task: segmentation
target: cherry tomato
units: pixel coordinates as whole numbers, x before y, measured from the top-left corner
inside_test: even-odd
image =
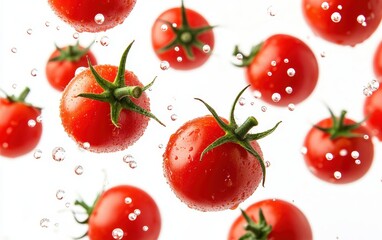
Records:
[[[63,48],[56,47],[56,49],[51,55],[46,65],[46,76],[48,81],[52,87],[59,91],[63,91],[66,86],[74,76],[77,69],[81,67],[87,67],[87,57],[92,64],[96,65],[97,63],[96,59],[93,53],[89,50],[90,46],[86,48],[80,46],[78,41],[76,45],[70,45]]]
[[[331,110],[331,117],[320,121],[310,129],[305,138],[304,145],[306,152],[304,155],[305,162],[312,173],[320,179],[331,183],[340,184],[353,182],[364,176],[368,171],[372,163],[374,155],[374,147],[369,129],[351,119],[345,117],[346,111],[342,112],[340,117],[335,117]]]
[[[132,42],[124,53],[121,60],[119,67],[108,65],[100,65],[94,66],[90,65],[90,69],[85,70],[72,79],[63,92],[60,105],[60,115],[63,127],[70,137],[81,146],[89,144],[88,150],[95,152],[113,152],[123,150],[137,141],[143,134],[148,124],[149,118],[153,118],[158,121],[154,115],[149,112],[150,103],[149,99],[144,91],[152,85],[152,83],[144,87],[137,77],[131,71],[125,70],[125,66],[126,58],[132,44]]]
[[[250,83],[252,89],[261,93],[261,99],[270,104],[278,106],[286,106],[290,104],[296,104],[301,102],[308,98],[315,88],[318,80],[319,71],[317,59],[312,51],[304,42],[297,38],[289,35],[281,34],[277,34],[271,36],[263,42],[253,47],[249,57],[240,52],[237,45],[233,54],[242,57],[242,64],[236,66],[245,67],[246,80]]]
[[[243,201],[252,195],[265,175],[265,169],[263,161],[263,154],[256,140],[269,134],[277,127],[260,134],[251,134],[247,133],[257,122],[254,117],[250,117],[243,125],[238,127],[233,117],[233,109],[231,113],[231,123],[217,115],[213,109],[203,102],[213,114],[190,120],[180,127],[170,138],[163,156],[164,160],[164,174],[168,183],[178,198],[191,208],[203,211],[217,211],[236,207]]]
[[[147,240],[157,240],[159,236],[161,228],[161,218],[159,209],[154,199],[148,193],[141,189],[130,185],[120,185],[109,189],[101,194],[93,206],[88,206],[84,201],[76,201],[75,204],[81,206],[86,210],[89,218],[84,221],[78,221],[79,223],[88,224],[88,230],[87,235],[90,240],[109,240],[122,239]]]
[[[382,104],[381,106],[382,100],[382,89],[378,88],[377,90],[372,93],[372,95],[366,98],[364,104],[364,115],[366,119],[366,123],[369,128],[370,128],[373,135],[377,137],[381,142],[382,140]]]
[[[80,1],[66,0],[47,0],[50,6],[57,16],[70,25],[78,32],[98,32],[105,31],[123,23],[126,18],[133,9],[136,3],[136,0],[110,0],[106,1],[102,0],[84,0]]]
[[[152,45],[155,52],[159,59],[163,61],[167,61],[170,65],[170,67],[179,70],[187,70],[196,68],[202,66],[209,58],[212,52],[214,45],[214,35],[212,28],[204,17],[197,12],[193,10],[185,8],[182,1],[181,7],[168,9],[159,16],[155,21],[152,27],[151,38],[152,36]]]
[[[302,211],[294,205],[286,201],[278,199],[266,199],[250,205],[233,223],[229,231],[228,240],[249,239],[286,240],[313,240],[313,235],[309,221]],[[245,236],[248,238],[240,238]]]
[[[26,98],[31,89],[27,88],[18,97],[12,96],[8,96],[5,98],[0,98],[0,111],[1,115],[0,120],[0,155],[10,158],[15,158],[27,154],[35,148],[39,142],[42,134],[42,125],[38,118],[41,114],[41,110],[25,102]]]
[[[380,81],[382,81],[382,40],[377,47],[375,53],[374,52],[373,63],[373,69],[376,76],[379,80]]]
[[[357,0],[333,0],[329,1],[315,0],[302,0],[302,11],[307,23],[316,35],[328,41],[336,44],[354,46],[368,39],[373,34],[380,24],[382,16],[382,1],[378,0],[365,0],[361,1]]]

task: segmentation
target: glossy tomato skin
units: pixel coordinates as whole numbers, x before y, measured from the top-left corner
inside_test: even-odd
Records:
[[[21,102],[12,102],[4,98],[0,98],[0,111],[1,115],[0,120],[0,156],[4,156],[10,158],[15,158],[26,154],[33,150],[38,144],[41,138],[43,128],[41,123],[37,118],[42,114],[40,110],[34,107]],[[31,122],[27,125],[30,120]]]
[[[249,153],[237,144],[231,143],[226,143],[213,149],[205,154],[201,160],[200,157],[203,150],[210,144],[218,138],[224,135],[224,132],[213,117],[209,115],[202,117],[196,118],[187,122],[176,131],[170,138],[164,154],[164,174],[168,183],[178,198],[191,208],[203,211],[218,211],[237,207],[239,203],[251,196],[258,186],[262,179],[262,171],[259,161]],[[262,156],[261,148],[255,140],[250,143],[254,149]]]
[[[364,104],[364,115],[366,119],[366,123],[368,127],[369,127],[371,131],[373,136],[375,136],[380,140],[378,141],[382,141],[382,91],[381,86],[379,89],[375,91],[372,95],[366,98]]]
[[[181,26],[182,22],[181,13],[181,8],[171,8],[160,14],[153,24],[151,32],[152,40],[152,46],[157,56],[160,60],[169,62],[171,68],[179,70],[186,70],[198,68],[204,64],[210,58],[212,50],[214,47],[215,41],[214,34],[212,30],[207,31],[197,36],[197,39],[204,44],[209,46],[211,50],[207,53],[193,45],[192,47],[192,51],[194,55],[194,59],[190,59],[186,54],[185,50],[180,45],[177,49],[176,47],[163,52],[158,51],[166,46],[176,38],[176,34],[172,30],[170,26],[167,26],[167,30],[163,32],[162,27],[165,21]],[[209,26],[208,21],[199,13],[191,9],[185,9],[188,22],[191,28],[195,28]]]
[[[326,40],[336,44],[354,46],[368,39],[373,34],[380,24],[382,16],[382,0],[365,0],[361,1],[355,0],[334,0],[330,1],[314,0],[302,0],[302,11],[307,23],[316,35]]]
[[[67,85],[74,76],[77,69],[81,67],[88,67],[88,62],[87,57],[93,65],[97,65],[97,61],[93,53],[89,50],[86,54],[82,56],[79,60],[75,61],[64,60],[60,61],[48,61],[46,65],[46,69],[45,70],[47,79],[50,85],[54,88],[59,91],[63,91]],[[57,58],[60,54],[60,51],[57,49],[50,55],[49,59]],[[80,46],[79,49],[85,49]],[[67,47],[62,50],[66,51]]]
[[[264,215],[267,224],[272,226],[272,230],[266,239],[271,240],[312,240],[313,236],[312,229],[308,220],[304,213],[294,205],[286,201],[279,199],[266,199],[250,205],[245,211],[249,217],[257,223],[259,220],[259,210],[261,209]],[[232,225],[229,231],[228,240],[237,240],[245,234],[244,226],[246,225],[246,221],[243,216],[239,216]]]
[[[382,79],[382,40],[377,47],[374,54],[373,61],[373,69],[376,76],[379,80],[381,83]]]
[[[277,34],[270,37],[263,42],[258,52],[246,69],[246,77],[252,89],[260,92],[262,100],[270,104],[277,106],[286,106],[290,104],[297,104],[307,99],[314,90],[318,80],[319,70],[317,59],[309,47],[302,41],[296,37],[284,34]],[[272,97],[275,94],[279,94],[281,98],[275,101]]]
[[[89,229],[88,234],[90,240],[114,240],[113,233],[114,229],[121,229],[123,232],[123,239],[146,240],[157,240],[159,236],[161,228],[161,217],[159,209],[154,199],[146,192],[139,188],[128,185],[121,185],[112,188],[103,193],[98,200],[90,217],[88,225]]]
[[[73,27],[77,32],[98,32],[105,31],[118,25],[123,23],[126,18],[133,9],[136,3],[136,0],[110,0],[106,1],[102,0],[84,0],[80,1],[74,0],[48,0],[48,2],[53,11],[64,21]],[[95,19],[97,14],[102,14],[104,18],[103,22],[97,23]]]
[[[123,109],[120,114],[118,124],[118,128],[111,122],[110,113],[110,104],[104,102],[76,96],[82,93],[101,93],[103,90],[96,81],[89,69],[88,69],[75,76],[67,86],[63,92],[60,104],[60,115],[63,127],[70,137],[73,138],[81,147],[85,143],[90,143],[89,151],[96,152],[113,152],[123,150],[135,143],[143,134],[148,124],[149,118],[138,113],[129,110]],[[118,67],[109,65],[99,65],[94,67],[99,74],[108,81],[113,82],[118,71]],[[125,71],[125,84],[128,86],[143,86],[136,76],[131,71]],[[150,104],[147,94],[143,92],[140,98],[131,98],[134,103],[143,108],[149,110]]]
[[[333,139],[331,139],[329,134],[315,128],[311,128],[307,134],[304,141],[304,146],[307,151],[304,155],[305,162],[311,172],[320,179],[331,183],[342,184],[354,182],[364,176],[368,171],[372,164],[374,153],[374,146],[371,137],[371,133],[366,127],[361,125],[361,126],[351,132],[355,134],[359,134],[359,137],[340,137]],[[332,118],[320,120],[317,125],[324,128],[331,127],[333,124]],[[353,124],[355,123],[352,119],[345,118],[345,124]]]

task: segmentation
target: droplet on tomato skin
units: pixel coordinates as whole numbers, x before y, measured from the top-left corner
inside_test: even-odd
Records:
[[[170,65],[168,61],[161,61],[160,64],[160,69],[163,70],[168,70],[170,67]]]
[[[183,60],[184,59],[180,56],[177,57],[177,62],[182,62]]]
[[[271,61],[271,66],[276,66],[277,64],[278,63],[274,60]]]
[[[340,180],[342,176],[341,172],[337,171],[335,171],[334,174],[335,179],[339,180],[339,178]]]
[[[75,174],[78,175],[82,175],[84,171],[83,167],[81,165],[77,165],[74,170]]]
[[[38,72],[39,71],[35,68],[33,68],[30,73],[31,73],[31,76],[36,77]]]
[[[272,76],[272,72],[268,71],[267,74],[269,77]]]
[[[296,72],[295,73],[295,69],[293,68],[289,68],[287,71],[287,75],[290,77],[294,77]]]
[[[105,19],[104,15],[100,13],[99,13],[95,15],[94,20],[96,23],[100,25],[104,23]]]
[[[81,147],[86,150],[88,150],[90,147],[90,143],[89,142],[85,142],[81,144],[83,145]]]
[[[285,64],[289,63],[289,59],[287,58],[285,58],[284,61],[284,63],[287,63]]]
[[[177,46],[175,46],[174,49],[174,51],[179,52],[180,48]]]
[[[124,200],[125,204],[131,204],[132,202],[132,198],[128,197],[127,196]]]
[[[329,8],[329,3],[328,2],[324,2],[321,4],[321,8],[324,10],[328,10]]]
[[[135,213],[131,213],[128,215],[128,219],[131,221],[135,221],[137,219],[137,215]]]
[[[326,153],[325,158],[329,161],[333,160],[334,157],[332,153]]]
[[[176,28],[177,26],[177,24],[176,23],[172,23],[172,27]]]
[[[307,154],[308,150],[307,147],[304,146],[300,149],[300,153],[304,155]]]
[[[76,76],[88,68],[84,67],[78,67],[75,71],[75,76]]]
[[[366,19],[364,15],[360,15],[358,16],[357,17],[357,22],[363,26],[367,26],[363,24],[367,23],[366,22],[365,23]]]
[[[331,16],[331,20],[335,23],[339,23],[341,20],[341,14],[338,12],[334,12]]]
[[[161,27],[161,31],[165,32],[166,31],[168,30],[168,25],[166,24],[162,24]]]
[[[370,90],[374,92],[375,91],[379,89],[379,82],[376,80],[374,79],[368,83],[367,86],[369,89],[370,87]]]
[[[40,116],[37,116],[36,121],[37,123],[41,123],[43,119],[42,115],[38,115]]]
[[[145,226],[142,227],[142,229],[145,233],[146,232],[149,230],[149,227],[145,225]]]
[[[108,46],[110,42],[110,40],[108,36],[102,36],[100,40],[100,44],[103,46]]]
[[[359,152],[357,151],[353,151],[352,150],[351,155],[353,159],[358,159],[359,157]]]
[[[361,164],[361,160],[357,159],[356,158],[355,163],[356,165],[360,165]]]
[[[65,191],[60,189],[56,192],[56,197],[58,200],[62,200],[63,199],[65,195]]]
[[[289,86],[285,88],[285,90],[287,94],[291,94],[293,92],[293,88]]]
[[[29,29],[26,30],[28,31],[26,31],[28,35],[31,35],[33,31],[30,27]]]
[[[254,91],[254,96],[256,99],[260,99],[262,96],[261,92],[257,90]]]
[[[205,44],[202,48],[202,49],[204,53],[209,53],[211,51],[211,47],[207,44]]]
[[[40,149],[36,149],[33,154],[33,157],[36,159],[40,159],[42,156],[42,151]]]
[[[50,219],[46,218],[42,218],[40,221],[40,226],[43,228],[48,228],[50,224]]]
[[[31,119],[27,121],[29,122],[27,123],[29,127],[33,128],[34,127],[35,127],[37,123],[36,122],[35,120]]]
[[[141,213],[140,209],[135,209],[134,211],[134,215],[135,213],[138,217]]]
[[[112,237],[117,240],[121,240],[122,239],[124,235],[124,231],[123,230],[119,228],[115,228],[112,232]]]
[[[362,137],[366,140],[369,140],[370,136],[369,138],[369,135],[366,134]]]
[[[343,6],[342,8],[342,5],[338,5],[337,8],[338,10],[342,10]]]
[[[364,87],[363,92],[364,96],[369,97],[373,94],[373,93],[370,88],[366,87]]]
[[[61,147],[55,147],[52,152],[52,156],[53,160],[58,161],[59,161],[59,162],[64,160],[65,158],[66,153],[64,149]]]
[[[11,50],[12,53],[17,53],[17,48],[16,47],[12,47]]]
[[[348,153],[346,149],[342,149],[342,151],[341,149],[339,153],[340,155],[341,156],[346,156]]]
[[[288,110],[290,111],[294,111],[295,109],[295,104],[291,103],[289,104],[288,105]]]
[[[278,102],[281,100],[281,95],[278,93],[274,93],[273,92],[272,97],[273,102],[277,103]]]

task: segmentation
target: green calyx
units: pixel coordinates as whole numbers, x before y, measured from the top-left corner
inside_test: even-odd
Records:
[[[241,209],[242,214],[246,221],[247,221],[247,225],[243,228],[247,231],[244,235],[239,238],[239,240],[267,240],[268,235],[269,235],[272,230],[272,226],[268,225],[262,211],[262,209],[259,210],[259,219],[258,223],[254,222],[247,214],[244,210]]]
[[[162,48],[158,50],[158,54],[172,49],[177,46],[181,46],[185,51],[187,59],[194,59],[194,54],[191,48],[194,46],[203,51],[203,47],[206,43],[201,42],[198,38],[199,35],[210,30],[214,28],[214,26],[206,26],[194,28],[189,25],[188,20],[186,14],[186,10],[184,6],[183,0],[182,0],[181,7],[181,18],[182,22],[181,26],[174,26],[170,21],[160,20],[163,22],[168,26],[169,26],[176,36],[169,44]]]
[[[328,109],[329,111],[331,116],[332,122],[333,123],[331,127],[327,128],[322,127],[317,125],[314,125],[313,127],[326,133],[330,135],[330,137],[332,140],[337,138],[340,137],[350,138],[355,137],[363,137],[363,135],[351,132],[354,130],[360,127],[364,120],[363,121],[352,124],[346,124],[344,123],[347,112],[345,110],[341,111],[341,115],[339,117],[335,116],[331,109],[329,107]]]
[[[30,107],[32,107],[41,110],[41,108],[39,107],[34,106],[26,101],[26,99],[30,92],[30,88],[29,87],[25,87],[23,91],[21,92],[19,96],[12,95],[8,95],[4,90],[0,89],[1,93],[2,91],[3,93],[9,102],[15,103],[17,102],[22,103]]]
[[[260,43],[252,47],[249,55],[246,55],[241,52],[238,45],[236,45],[233,52],[233,56],[238,57],[239,54],[241,59],[241,64],[234,64],[235,66],[240,67],[245,67],[251,64],[253,60],[256,56],[260,50],[263,44],[263,42]]]
[[[155,120],[162,125],[165,126],[157,117],[150,112],[135,104],[130,98],[139,98],[143,92],[151,87],[154,83],[155,79],[150,83],[142,88],[143,87],[137,86],[127,86],[125,83],[125,66],[127,58],[128,53],[134,41],[129,44],[129,45],[124,52],[121,58],[119,67],[117,75],[114,82],[110,82],[105,79],[97,73],[89,60],[88,61],[90,69],[96,81],[104,91],[100,94],[88,93],[82,93],[77,96],[87,98],[94,100],[110,103],[110,110],[111,120],[113,124],[117,127],[119,127],[118,122],[119,116],[122,110],[125,109],[133,111]]]
[[[260,139],[270,134],[277,128],[281,121],[277,123],[274,127],[266,131],[258,133],[252,134],[248,132],[254,127],[258,125],[258,122],[255,117],[251,116],[247,118],[245,122],[240,126],[236,122],[234,114],[235,107],[240,97],[243,93],[249,86],[249,85],[242,89],[236,98],[231,109],[230,117],[230,121],[227,125],[218,115],[214,109],[202,100],[198,98],[195,99],[202,102],[207,108],[213,116],[219,125],[224,131],[225,135],[219,138],[212,143],[203,151],[201,155],[200,160],[202,160],[203,156],[209,151],[223,144],[228,143],[234,143],[239,145],[246,150],[258,160],[261,166],[263,175],[263,179],[262,183],[264,187],[266,172],[266,168],[264,162],[262,158],[257,151],[254,150],[250,143],[252,141]]]
[[[81,48],[79,44],[79,41],[76,41],[78,42],[74,45],[70,45],[65,48],[61,48],[56,45],[57,52],[58,50],[60,54],[57,56],[53,58],[49,59],[49,62],[58,61],[65,61],[74,62],[78,61],[86,54],[87,54],[94,42],[92,42],[89,46],[85,48]]]

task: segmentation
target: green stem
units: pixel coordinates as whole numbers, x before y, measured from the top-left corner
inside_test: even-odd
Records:
[[[114,95],[117,99],[121,99],[125,97],[132,96],[130,97],[138,98],[142,95],[143,91],[141,87],[137,86],[128,86],[124,87],[118,88],[114,90]]]
[[[253,127],[258,125],[258,122],[256,118],[252,116],[249,116],[244,123],[235,130],[236,135],[239,136],[240,139],[244,139],[247,134]]]
[[[27,97],[30,92],[30,88],[28,87],[26,87],[21,93],[17,99],[16,97],[16,100],[21,102],[25,102],[26,97]]]

